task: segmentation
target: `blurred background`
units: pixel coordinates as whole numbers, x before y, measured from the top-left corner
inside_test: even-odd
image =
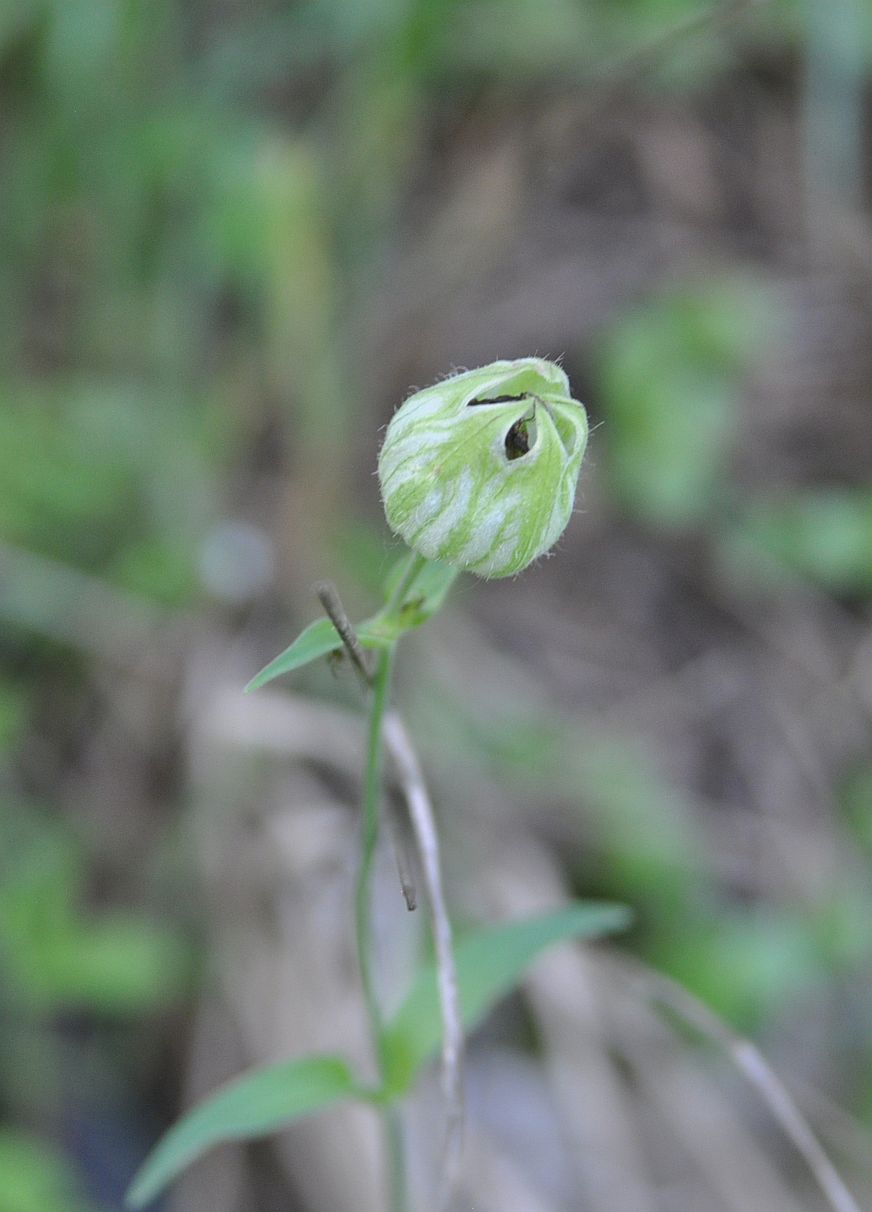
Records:
[[[867,0],[620,0],[2,0],[0,26],[0,1203],[1,1212],[114,1212],[137,1163],[180,1111],[247,1065],[317,1049],[366,1052],[351,930],[361,739],[360,699],[350,673],[318,666],[245,699],[243,684],[317,613],[314,579],[335,578],[353,618],[372,611],[397,548],[385,529],[373,474],[381,429],[405,394],[454,368],[531,354],[561,358],[594,427],[574,519],[556,554],[514,581],[458,583],[448,609],[404,645],[396,689],[428,770],[443,834],[450,901],[458,928],[535,911],[575,894],[630,903],[637,925],[612,945],[550,953],[470,1043],[466,1207],[483,1212],[812,1212],[824,1206],[807,1169],[726,1056],[657,1005],[657,972],[680,983],[766,1053],[862,1204],[872,1207],[872,634],[872,242],[868,160],[872,9]],[[375,1212],[384,1206],[374,1126],[367,1111],[335,1111],[270,1142],[215,1152],[162,1201],[173,1212]],[[377,906],[387,998],[400,996],[425,929],[403,906],[389,852],[383,855]],[[419,1191],[431,1180],[439,1084],[428,1077],[408,1109],[409,1146]]]

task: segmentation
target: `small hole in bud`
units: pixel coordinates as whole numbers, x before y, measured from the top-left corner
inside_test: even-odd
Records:
[[[509,428],[504,441],[506,456],[510,462],[528,454],[535,444],[537,435],[535,418],[533,414],[518,420]]]

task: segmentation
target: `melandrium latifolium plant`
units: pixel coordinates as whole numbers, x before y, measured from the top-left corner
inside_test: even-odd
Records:
[[[390,706],[390,682],[396,644],[405,632],[428,620],[440,607],[461,570],[496,579],[518,573],[552,547],[569,522],[588,434],[585,410],[572,396],[566,375],[556,363],[525,357],[455,374],[405,400],[388,425],[378,461],[379,482],[388,524],[410,547],[387,575],[384,605],[373,616],[353,626],[346,618],[335,590],[318,592],[329,617],[316,620],[247,686],[251,691],[320,657],[343,649],[351,656],[365,686],[369,708],[367,756],[362,795],[361,857],[356,885],[355,928],[364,1007],[369,1021],[377,1081],[366,1083],[341,1054],[303,1056],[252,1070],[219,1090],[170,1129],[143,1164],[127,1194],[130,1206],[144,1207],[190,1162],[217,1143],[264,1136],[341,1100],[366,1101],[384,1118],[387,1164],[390,1212],[408,1212],[399,1105],[442,1040],[447,1117],[458,1140],[460,1041],[517,982],[542,948],[563,939],[597,936],[623,927],[629,915],[621,906],[576,901],[540,916],[466,932],[454,945],[442,895],[436,833],[414,755],[410,759],[406,732]],[[400,784],[406,798],[433,920],[436,961],[421,966],[397,1012],[384,1016],[374,971],[375,940],[371,915],[373,858],[379,834],[383,742],[390,743]],[[457,1166],[449,1167],[445,1149],[438,1207],[449,1208]],[[363,650],[376,653],[373,668]]]

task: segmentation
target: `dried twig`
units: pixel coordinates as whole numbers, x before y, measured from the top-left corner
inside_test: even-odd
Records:
[[[324,609],[340,636],[366,694],[372,689],[372,674],[364,651],[335,586],[329,580],[316,583],[315,591]],[[418,905],[413,870],[402,829],[393,812],[389,808],[386,814],[392,842],[399,881],[407,909],[413,911]]]
[[[442,1081],[447,1110],[446,1132],[439,1209],[447,1208],[459,1177],[464,1117],[462,1083],[463,1036],[456,971],[453,956],[451,927],[442,887],[438,837],[431,802],[416,754],[402,720],[396,711],[390,710],[385,718],[384,735],[410,815],[431,910],[443,1031],[442,1060]]]
[[[670,1010],[704,1037],[715,1043],[727,1053],[749,1082],[757,1091],[788,1138],[805,1161],[833,1212],[861,1212],[858,1205],[784,1086],[757,1047],[748,1040],[740,1036],[703,1003],[674,981],[642,965],[632,964],[623,957],[616,969],[626,978],[628,967],[633,981],[647,997]]]
[[[322,581],[315,584],[314,589],[324,610],[336,629],[365,690],[372,689],[372,674],[366,656],[347,613],[341,601],[338,591],[331,581]]]
[[[410,850],[405,821],[400,818],[401,809],[388,798],[385,807],[385,814],[391,835],[397,871],[404,899],[408,910],[413,912],[417,907],[417,893],[415,879],[415,867]]]

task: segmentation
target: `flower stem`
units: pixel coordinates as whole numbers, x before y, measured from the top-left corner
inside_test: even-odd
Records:
[[[385,610],[390,613],[401,609],[405,602],[406,596],[417,578],[429,561],[425,557],[415,552],[410,551],[407,563],[403,571],[399,581],[389,598]]]
[[[384,1079],[386,1069],[385,1034],[374,969],[375,942],[372,915],[372,879],[378,838],[382,776],[382,734],[389,698],[394,649],[393,645],[380,651],[372,682],[362,812],[362,846],[355,896],[357,950],[363,994],[380,1081]],[[397,1109],[388,1105],[383,1111],[390,1179],[390,1212],[405,1212],[407,1205],[404,1157],[401,1130]]]

